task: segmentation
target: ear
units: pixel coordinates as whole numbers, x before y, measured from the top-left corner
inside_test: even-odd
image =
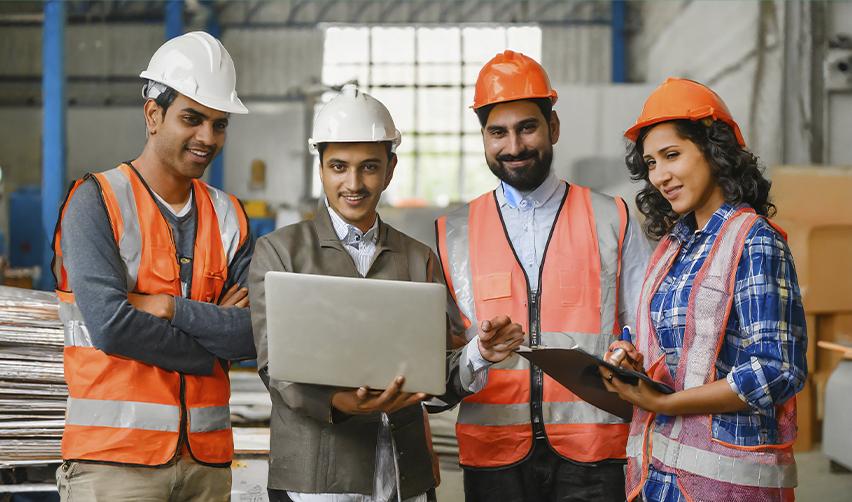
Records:
[[[558,116],[555,110],[552,110],[549,123],[550,132],[551,140],[551,145],[556,144],[559,138],[560,130],[560,121]]]
[[[162,123],[164,116],[162,109],[153,99],[147,99],[143,108],[147,130],[149,135],[154,135]]]
[[[384,183],[383,190],[387,188],[391,181],[398,161],[398,157],[396,154],[392,154],[392,158],[389,161]]]

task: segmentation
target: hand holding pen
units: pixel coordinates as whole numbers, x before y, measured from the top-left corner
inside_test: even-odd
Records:
[[[629,326],[625,326],[618,341],[612,343],[609,347],[609,352],[603,357],[606,361],[616,366],[625,367],[644,373],[644,357],[635,347],[632,343],[632,334]]]

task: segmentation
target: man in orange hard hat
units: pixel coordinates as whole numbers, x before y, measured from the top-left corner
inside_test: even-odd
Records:
[[[602,357],[626,324],[632,324],[639,288],[650,251],[639,225],[630,220],[625,202],[558,179],[551,169],[553,146],[559,138],[560,121],[553,107],[558,97],[541,65],[523,54],[507,50],[486,63],[477,79],[473,108],[481,123],[486,162],[500,182],[499,187],[436,221],[438,246],[446,281],[463,315],[468,339],[490,339],[489,326],[479,321],[503,314],[522,325],[530,345],[570,348],[577,347]],[[462,386],[473,393],[462,401],[456,428],[467,501],[623,501],[627,425],[619,418],[586,403],[516,354],[498,363],[483,344],[468,343],[457,362]]]

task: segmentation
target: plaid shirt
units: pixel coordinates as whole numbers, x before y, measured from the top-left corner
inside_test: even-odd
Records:
[[[734,299],[726,330],[726,334],[715,366],[718,379],[726,379],[731,387],[750,407],[747,411],[712,415],[712,437],[732,444],[750,446],[778,443],[775,408],[789,399],[803,387],[807,371],[805,353],[807,347],[805,316],[793,261],[785,241],[765,219],[759,219],[748,233],[742,255],[737,266]],[[702,230],[694,231],[694,217],[681,218],[670,234],[683,245],[672,267],[651,300],[651,318],[669,370],[674,374],[681,355],[689,296],[694,278],[704,263],[723,223],[738,209],[748,206],[723,204],[711,217]],[[646,500],[674,502],[682,499],[672,474],[652,471],[643,490]],[[658,422],[671,419],[660,416]]]

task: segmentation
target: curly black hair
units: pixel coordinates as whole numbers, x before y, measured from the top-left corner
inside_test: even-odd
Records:
[[[764,169],[755,155],[747,149],[740,146],[730,125],[720,120],[705,119],[704,121],[677,120],[672,121],[679,136],[694,143],[701,151],[711,168],[713,177],[721,188],[726,202],[732,204],[747,203],[760,215],[771,217],[777,212],[769,197],[771,182],[763,176]],[[645,180],[645,186],[636,196],[636,203],[639,210],[646,218],[644,226],[650,236],[658,239],[667,234],[680,217],[663,196],[649,181],[648,167],[644,160],[643,143],[649,131],[658,123],[641,129],[636,142],[628,144],[625,160],[633,181]]]

